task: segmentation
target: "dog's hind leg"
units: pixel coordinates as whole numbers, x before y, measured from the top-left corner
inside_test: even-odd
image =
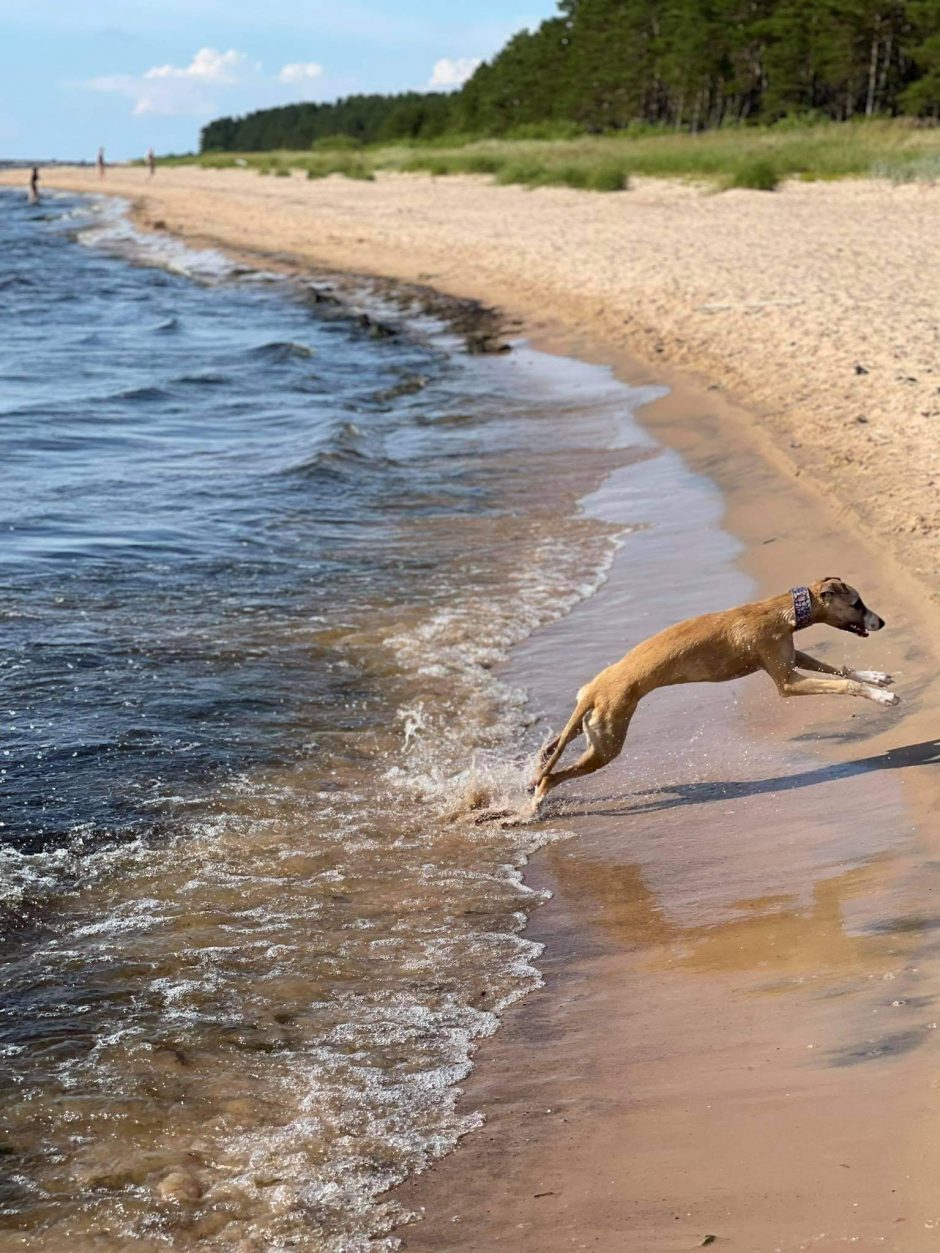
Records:
[[[538,787],[543,779],[552,769],[568,745],[580,733],[585,718],[594,705],[590,696],[582,695],[587,689],[581,689],[576,707],[562,733],[540,751],[535,777],[531,786]]]
[[[542,771],[558,747],[561,736],[559,735],[554,738],[540,749],[538,754],[536,768],[538,772]]]
[[[595,710],[584,720],[583,729],[590,745],[572,767],[552,773],[546,772],[539,781],[532,808],[537,809],[541,801],[548,792],[563,782],[595,772],[615,759],[619,754],[623,746],[633,709],[626,716],[612,721]]]

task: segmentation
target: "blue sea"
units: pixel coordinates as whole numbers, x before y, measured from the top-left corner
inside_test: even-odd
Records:
[[[602,579],[618,537],[615,528],[585,514],[578,503],[630,449],[607,449],[623,396],[600,372],[565,367],[526,348],[474,356],[439,304],[335,275],[284,276],[133,230],[116,201],[55,195],[29,207],[20,192],[0,191],[0,721],[0,931],[0,1246],[21,1249],[357,1250],[391,1248],[404,1215],[389,1189],[454,1146],[479,1118],[455,1112],[456,1085],[469,1070],[475,1041],[497,1029],[500,1011],[538,984],[538,949],[522,933],[536,896],[520,877],[527,853],[564,830],[475,820],[488,806],[523,810],[526,761],[543,731],[505,666],[511,647],[591,593]]]

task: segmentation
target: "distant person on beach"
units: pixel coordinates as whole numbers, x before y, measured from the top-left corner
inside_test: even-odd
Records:
[[[39,168],[33,166],[29,182],[28,201],[29,204],[38,204],[40,200],[39,185]]]
[[[156,161],[153,147],[149,147],[147,153],[147,165],[150,177],[154,177],[156,166]]]
[[[99,178],[104,178],[106,167],[104,147],[99,147],[97,157],[97,166]]]

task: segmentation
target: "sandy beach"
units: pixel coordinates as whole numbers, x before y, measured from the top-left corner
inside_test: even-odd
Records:
[[[782,470],[808,478],[936,595],[940,593],[940,300],[934,274],[940,225],[940,192],[932,186],[872,182],[790,183],[774,194],[740,190],[721,194],[679,183],[640,180],[625,194],[605,196],[566,190],[491,186],[487,179],[381,175],[372,183],[343,179],[263,178],[250,171],[163,168],[152,181],[141,168],[114,168],[101,184],[92,170],[58,168],[43,175],[48,186],[131,197],[139,222],[231,248],[277,254],[285,263],[329,266],[424,283],[451,294],[474,297],[523,320],[528,335],[566,333],[607,354],[623,352],[654,367],[659,378],[673,370],[737,401]],[[23,181],[21,172],[10,172],[3,181]]]
[[[731,438],[737,417],[710,418],[710,394],[680,387],[640,415],[696,471],[722,488],[721,528],[742,544],[730,568],[707,505],[677,535],[655,522],[656,482],[648,485],[651,530],[630,539],[598,595],[527,644],[512,670],[539,709],[566,709],[571,667],[586,674],[616,654],[643,601],[694,595],[735,600],[734,570],[767,595],[806,565],[809,534],[813,561],[840,569],[893,611],[892,629],[876,640],[878,656],[899,673],[904,706],[889,718],[823,701],[776,703],[762,681],[662,694],[643,709],[622,757],[558,804],[576,837],[534,860],[526,880],[553,896],[534,916],[526,934],[545,944],[545,987],[528,997],[480,1051],[463,1106],[486,1111],[487,1126],[400,1193],[422,1220],[402,1232],[406,1249],[419,1253],[476,1253],[499,1248],[545,1253],[584,1249],[678,1253],[711,1244],[761,1253],[856,1249],[924,1253],[934,1248],[939,1217],[934,1186],[940,1143],[935,1133],[937,949],[931,936],[938,814],[934,611],[898,583],[895,567],[845,529],[841,511]],[[830,660],[846,657],[846,641],[814,631],[812,645]]]
[[[386,176],[369,183],[177,168],[148,181],[143,170],[56,170],[43,178],[49,186],[129,197],[139,224],[297,269],[349,271],[399,279],[498,307],[507,327],[559,352],[612,366],[630,384],[670,382],[671,394],[637,415],[663,447],[642,467],[616,471],[591,506],[600,517],[643,522],[620,551],[604,588],[518,649],[508,672],[551,726],[567,714],[575,685],[622,651],[623,637],[655,630],[646,605],[678,617],[836,571],[858,585],[892,630],[864,642],[816,632],[811,646],[827,659],[898,671],[904,705],[888,713],[862,702],[776,701],[763,679],[674,690],[641,712],[624,758],[559,801],[553,814],[577,836],[535,856],[525,881],[552,898],[535,912],[526,935],[544,944],[544,986],[506,1014],[501,1031],[481,1046],[460,1107],[484,1112],[487,1124],[396,1195],[421,1220],[397,1230],[407,1250],[546,1253],[575,1248],[671,1253],[711,1245],[761,1253],[854,1248],[926,1253],[939,1231],[936,1055],[938,870],[936,597],[940,596],[940,366],[937,293],[930,256],[940,220],[940,191],[869,183],[791,184],[772,195],[639,181],[623,196],[489,186],[485,180]],[[677,482],[690,513],[679,521],[661,506]]]

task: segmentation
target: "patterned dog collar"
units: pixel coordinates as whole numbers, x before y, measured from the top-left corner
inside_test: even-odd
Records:
[[[812,623],[812,605],[810,592],[807,586],[790,588],[793,602],[796,629],[803,629]]]

